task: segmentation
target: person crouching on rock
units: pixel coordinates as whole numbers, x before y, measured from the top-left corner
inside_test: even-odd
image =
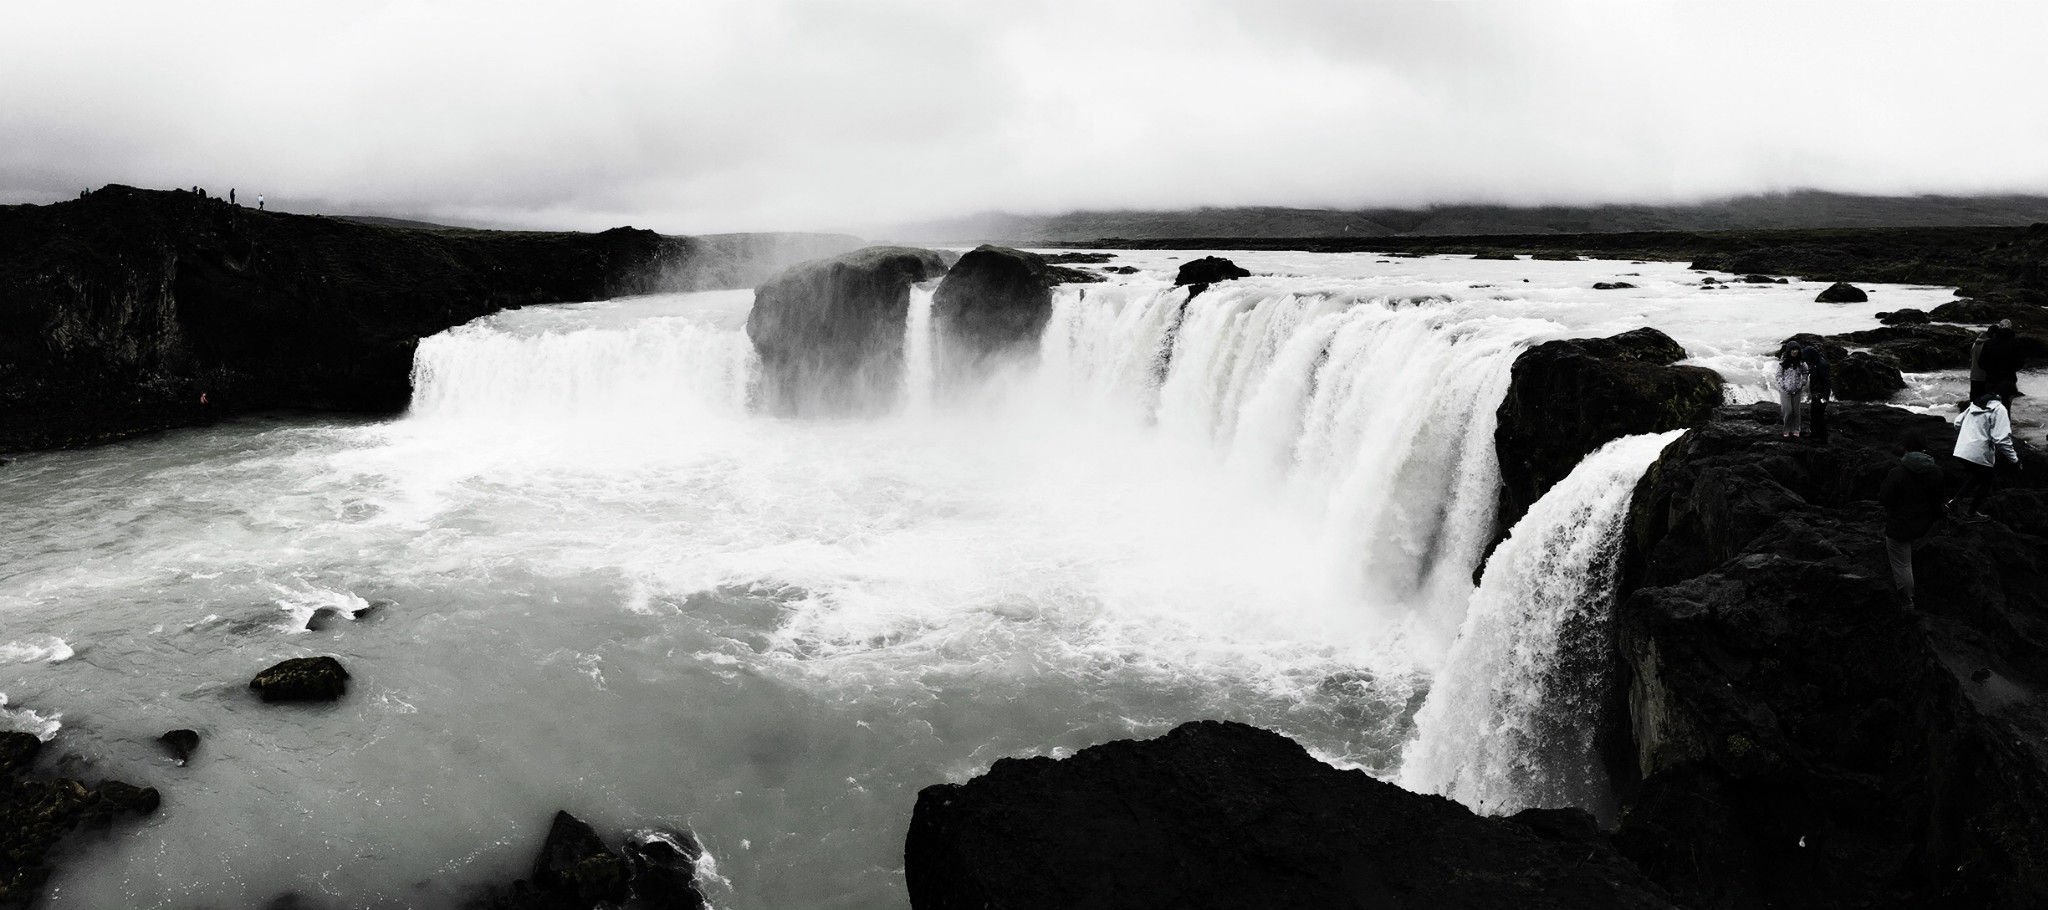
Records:
[[[1797,341],[1787,341],[1780,351],[1775,381],[1779,394],[1784,437],[1797,437],[1801,435],[1801,402],[1809,382],[1809,370],[1802,358],[1801,347]]]
[[[1828,438],[1827,405],[1832,392],[1830,364],[1820,346],[1801,342],[1801,359],[1808,369],[1809,412],[1807,422],[1809,428],[1808,437],[1815,442],[1825,443]]]
[[[1909,432],[1901,438],[1902,459],[1884,479],[1877,497],[1886,512],[1885,548],[1895,588],[1904,607],[1908,610],[1914,609],[1913,554],[1919,543],[1943,515],[1947,499],[1946,486],[1941,469],[1927,452],[1924,438],[1918,432]]]
[[[1966,496],[1970,499],[1968,511],[1957,516],[1962,522],[1980,522],[1989,518],[1981,512],[1982,501],[1993,491],[1996,464],[2006,460],[2022,470],[2012,436],[2009,416],[2003,404],[1995,394],[1988,392],[1977,397],[1958,419],[1959,432],[1953,455],[1964,461],[1969,474],[1967,481],[1947,505],[1953,513]]]

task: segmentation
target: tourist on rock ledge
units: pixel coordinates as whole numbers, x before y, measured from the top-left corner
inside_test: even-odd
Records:
[[[1828,440],[1827,404],[1832,393],[1831,372],[1829,363],[1820,347],[1813,344],[1801,343],[1801,358],[1808,370],[1809,410],[1807,422],[1809,428],[1808,437],[1815,442],[1824,443]]]
[[[1958,418],[1959,433],[1953,454],[1964,461],[1969,472],[1968,480],[1948,504],[1953,512],[1966,496],[1970,498],[1968,512],[1957,515],[1960,521],[1979,522],[1989,519],[1981,510],[1982,501],[1993,491],[1996,465],[2001,461],[2009,461],[2018,469],[2022,469],[2011,433],[2010,421],[2005,407],[1995,394],[1988,392],[1976,398]]]
[[[1801,402],[1809,382],[1809,369],[1802,358],[1801,347],[1797,341],[1787,341],[1780,350],[1775,382],[1778,391],[1783,425],[1781,436],[1795,438],[1801,436]]]
[[[1894,585],[1903,606],[1908,610],[1914,609],[1913,554],[1919,543],[1943,515],[1947,500],[1946,486],[1941,469],[1927,452],[1924,438],[1918,432],[1908,432],[1901,440],[1902,458],[1884,479],[1877,498],[1886,511],[1885,547]]]

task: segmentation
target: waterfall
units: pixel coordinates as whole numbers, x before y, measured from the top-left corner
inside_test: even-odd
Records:
[[[1044,381],[1064,385],[1070,398],[1091,401],[1156,423],[1161,432],[1216,449],[1233,473],[1296,503],[1322,525],[1321,544],[1347,590],[1377,606],[1405,605],[1444,627],[1432,631],[1448,639],[1491,530],[1499,477],[1493,446],[1495,414],[1516,355],[1553,325],[1439,301],[1420,305],[1340,283],[1311,290],[1298,281],[1231,281],[1189,300],[1186,289],[1143,283],[1061,290],[1043,344]]]
[[[1530,508],[1488,562],[1478,590],[1473,594],[1460,633],[1416,718],[1418,734],[1404,752],[1400,782],[1409,789],[1445,795],[1487,813],[1506,814],[1527,807],[1576,806],[1611,812],[1608,782],[1592,741],[1608,680],[1567,664],[1576,649],[1604,636],[1614,591],[1622,528],[1636,481],[1680,431],[1620,438],[1596,450]]]
[[[511,423],[534,420],[628,427],[675,423],[707,417],[742,417],[755,356],[745,334],[682,315],[641,315],[632,309],[582,304],[498,314],[422,340],[414,358],[412,415],[425,420]]]
[[[936,284],[912,287],[910,294],[904,340],[905,366],[903,379],[902,404],[907,413],[921,415],[929,413],[932,407],[935,380],[933,307]]]

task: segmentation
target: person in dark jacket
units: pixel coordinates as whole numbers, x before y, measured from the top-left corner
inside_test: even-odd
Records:
[[[1902,458],[1882,482],[1878,497],[1886,512],[1885,547],[1895,588],[1907,610],[1914,606],[1913,552],[1942,516],[1947,498],[1945,481],[1941,469],[1927,452],[1924,438],[1920,434],[1908,432],[1901,440]]]
[[[1985,391],[1997,396],[2008,408],[2019,394],[2017,388],[2017,375],[2023,365],[2016,334],[2008,319],[1993,327],[1978,357],[1978,363],[1985,375]]]
[[[1830,365],[1823,351],[1817,345],[1801,342],[1801,359],[1807,365],[1809,373],[1808,387],[1809,411],[1807,416],[1808,438],[1815,442],[1824,443],[1828,440],[1827,405],[1832,393]]]

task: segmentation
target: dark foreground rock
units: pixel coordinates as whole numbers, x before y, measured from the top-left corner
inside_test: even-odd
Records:
[[[1940,525],[1916,555],[1918,614],[1894,600],[1882,546],[1883,510],[1873,501],[1906,430],[1921,432],[1956,486],[1962,478],[1949,452],[1956,432],[1940,419],[1880,406],[1841,404],[1831,417],[1831,445],[1783,441],[1773,405],[1728,408],[1669,446],[1636,489],[1625,556],[1617,651],[1630,744],[1610,765],[1625,808],[1617,843],[1680,903],[1698,909],[1752,907],[2048,907],[2048,738],[2048,495],[2038,488],[2048,461],[2029,451],[2026,471],[1987,502],[1990,523]]]
[[[1836,398],[1846,401],[1879,402],[1886,400],[1907,386],[1896,364],[1859,350],[1831,364],[1832,388]]]
[[[1503,481],[1496,538],[1503,535],[1545,491],[1568,475],[1584,456],[1605,443],[1623,436],[1684,428],[1702,423],[1721,402],[1721,376],[1706,368],[1670,366],[1687,355],[1670,337],[1648,327],[1601,339],[1576,339],[1547,342],[1522,353],[1515,362],[1509,389],[1498,410],[1495,440]]]
[[[736,234],[701,241],[623,227],[597,234],[410,229],[332,218],[257,211],[193,193],[108,186],[77,200],[42,206],[0,206],[0,452],[85,445],[255,410],[285,407],[392,414],[408,406],[413,352],[420,338],[507,307],[729,284],[792,252],[845,247],[843,238]]]
[[[37,778],[30,773],[44,745],[34,734],[0,731],[0,907],[31,907],[51,873],[51,852],[76,830],[104,828],[127,816],[147,816],[157,809],[161,800],[156,790],[112,780],[90,786],[77,780]]]
[[[1217,282],[1249,277],[1251,273],[1225,258],[1208,256],[1186,262],[1177,270],[1174,286],[1191,286],[1190,298],[1203,292],[1210,285]]]
[[[331,701],[344,695],[350,676],[337,659],[329,656],[288,659],[258,673],[248,685],[266,702]]]
[[[1040,255],[986,244],[964,255],[946,274],[933,295],[933,315],[938,371],[943,378],[972,378],[985,372],[994,362],[1035,355],[1042,330],[1052,314],[1052,288],[1073,271],[1053,267]]]
[[[1868,301],[1868,296],[1865,291],[1845,282],[1836,282],[1819,293],[1816,298],[1816,302],[1827,303],[1858,303]]]
[[[1827,342],[1852,347],[1867,347],[1870,354],[1882,359],[1907,372],[1924,372],[1965,368],[1969,365],[1970,348],[1977,334],[1960,327],[1948,325],[1890,325],[1872,329],[1850,332],[1828,337]]]
[[[902,378],[904,359],[903,342],[912,285],[946,274],[947,265],[937,253],[921,249],[881,246],[792,266],[759,287],[745,328],[763,364],[755,402],[769,413],[792,416],[828,416],[876,413],[894,404]]]
[[[1235,723],[1203,721],[1183,725],[1157,740],[1108,742],[1064,759],[1003,759],[968,784],[928,786],[919,795],[905,844],[905,874],[912,905],[919,910],[1231,908],[1656,908],[1672,906],[1600,837],[1588,816],[1574,811],[1534,811],[1503,819],[1481,818],[1447,799],[1411,793],[1358,772],[1334,770],[1282,735]]]
[[[624,851],[612,850],[591,825],[565,811],[558,811],[527,877],[506,886],[487,889],[466,903],[468,910],[590,910],[602,906],[638,910],[702,910],[707,903],[694,882],[694,867],[703,852],[686,833],[643,831],[628,835]]]

